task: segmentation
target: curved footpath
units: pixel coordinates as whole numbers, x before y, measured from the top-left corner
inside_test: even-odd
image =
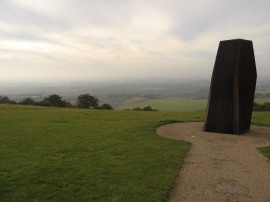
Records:
[[[179,123],[166,125],[157,129],[157,133],[162,136],[171,139],[184,140],[193,143],[184,161],[183,167],[178,174],[175,187],[170,194],[169,201],[183,201],[187,202],[196,201],[216,201],[240,201],[247,202],[251,201],[262,202],[270,202],[270,161],[263,156],[257,148],[258,147],[270,146],[270,127],[256,126],[251,126],[251,131],[243,135],[232,135],[204,132],[202,131],[203,123]]]

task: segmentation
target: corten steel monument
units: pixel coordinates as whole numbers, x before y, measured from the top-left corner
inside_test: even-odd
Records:
[[[249,131],[250,127],[252,112],[257,76],[255,60],[252,41],[240,39],[236,39],[234,40],[228,40],[220,42],[212,75],[208,101],[206,117],[203,130],[209,132],[237,134],[243,133]]]

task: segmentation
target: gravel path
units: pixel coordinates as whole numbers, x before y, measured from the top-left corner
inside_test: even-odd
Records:
[[[183,166],[176,179],[176,185],[174,189],[170,194],[169,201],[183,201],[187,202],[208,201],[206,202],[215,201],[239,201],[247,202],[251,201],[262,202],[270,202],[270,161],[265,158],[256,147],[270,146],[270,127],[252,126],[250,132],[243,135],[231,135],[203,132],[203,123],[195,123],[179,123],[166,125],[157,129],[157,133],[162,136],[170,139],[185,140],[192,143],[190,150],[185,158]]]

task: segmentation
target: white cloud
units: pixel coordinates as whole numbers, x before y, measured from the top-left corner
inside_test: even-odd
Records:
[[[22,76],[28,79],[38,78],[44,79],[52,78],[56,79],[67,78],[77,80],[81,78],[87,79],[117,77],[151,77],[155,76],[162,77],[163,75],[175,77],[187,76],[191,77],[199,75],[210,77],[219,41],[234,38],[244,38],[253,40],[259,75],[270,75],[268,68],[269,61],[267,53],[269,49],[270,14],[270,3],[266,0],[251,1],[237,0],[220,1],[212,0],[200,1],[184,0],[180,1],[174,0],[163,1],[159,0],[130,0],[126,1],[114,0],[95,1],[91,0],[59,0],[55,1],[51,0],[46,1],[14,0],[6,1],[2,0],[0,4],[0,79],[16,79]]]

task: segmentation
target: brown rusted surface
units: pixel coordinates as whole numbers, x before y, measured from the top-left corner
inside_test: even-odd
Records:
[[[213,71],[208,100],[207,111],[204,126],[204,131],[222,133],[239,134],[250,130],[252,111],[257,76],[255,60],[252,41],[240,39],[221,41],[219,46]]]

